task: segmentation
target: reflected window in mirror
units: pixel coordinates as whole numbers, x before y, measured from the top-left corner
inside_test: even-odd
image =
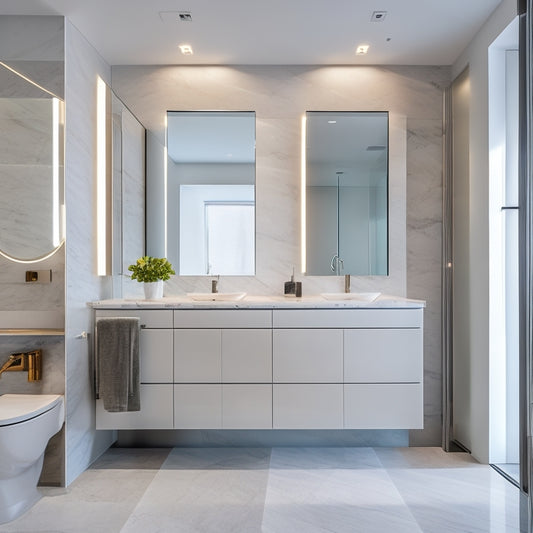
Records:
[[[166,173],[167,213],[166,217],[167,257],[176,267],[179,275],[255,275],[255,112],[197,111],[168,111],[167,116],[167,164]]]
[[[302,270],[309,275],[388,275],[388,112],[306,112],[305,151],[305,188],[302,192],[303,208],[305,215],[305,238]]]

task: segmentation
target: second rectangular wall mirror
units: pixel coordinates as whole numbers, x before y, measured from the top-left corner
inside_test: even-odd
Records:
[[[302,191],[305,213],[305,260],[302,270],[309,275],[388,275],[388,112],[306,112],[305,191]]]

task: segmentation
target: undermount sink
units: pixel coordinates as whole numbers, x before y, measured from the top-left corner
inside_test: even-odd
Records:
[[[365,302],[371,302],[378,298],[382,294],[378,292],[364,292],[362,293],[322,293],[321,296],[328,300],[353,300]]]
[[[195,301],[238,301],[242,299],[246,296],[246,292],[237,292],[233,293],[187,293],[188,297]]]

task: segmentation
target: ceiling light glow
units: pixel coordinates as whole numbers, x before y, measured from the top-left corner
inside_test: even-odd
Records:
[[[187,44],[181,44],[183,45],[179,45],[180,50],[183,55],[193,55],[193,51],[191,46]]]
[[[365,45],[359,45],[356,50],[356,55],[366,55],[369,49],[369,45]]]

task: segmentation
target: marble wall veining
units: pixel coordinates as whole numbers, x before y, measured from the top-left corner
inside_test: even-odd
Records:
[[[66,481],[67,485],[89,466],[113,441],[112,432],[95,431],[95,417],[93,379],[91,368],[91,339],[78,338],[83,332],[92,333],[92,313],[86,302],[109,297],[111,293],[110,280],[96,275],[96,197],[95,186],[96,164],[96,108],[97,76],[109,83],[110,68],[90,44],[68,20],[65,27],[66,36],[66,96],[65,196],[66,206],[66,321],[65,329],[66,367]]]
[[[391,118],[390,189],[390,272],[388,277],[352,277],[352,291],[381,291],[426,300],[425,329],[425,430],[411,432],[411,443],[422,445],[440,445],[441,385],[440,315],[442,192],[442,91],[450,82],[450,70],[446,67],[286,66],[199,67],[164,66],[117,66],[112,68],[112,84],[115,91],[148,130],[149,134],[165,143],[165,111],[170,110],[252,110],[256,112],[256,275],[252,277],[222,277],[219,287],[221,291],[244,290],[252,294],[279,294],[294,265],[297,272],[296,278],[302,281],[304,294],[343,291],[343,281],[337,277],[298,275],[300,260],[300,158],[301,118],[307,111],[388,110]],[[209,277],[175,277],[166,283],[165,294],[170,295],[209,290]]]
[[[64,317],[65,249],[64,244],[53,254],[45,259],[27,264],[12,261],[0,255],[0,328],[64,328]],[[59,95],[63,94],[63,72],[64,26],[63,17],[34,17],[0,16],[0,60],[13,65],[30,77],[36,76],[38,81]],[[65,390],[65,357],[64,338],[60,336],[0,336],[0,364],[4,362],[11,353],[40,349],[43,353],[43,375],[41,381],[29,383],[25,372],[5,372],[0,379],[0,393],[44,393],[63,394]],[[11,165],[26,165],[27,169],[42,168],[50,163],[48,157],[51,147],[43,136],[44,123],[33,123],[31,131],[26,127],[16,130],[11,125],[20,119],[20,105],[15,105],[18,118],[11,114],[1,126],[0,173],[5,181],[1,184],[2,198],[8,198],[7,190],[13,186],[10,170]],[[64,429],[49,444],[45,457],[41,483],[49,485],[64,485]],[[3,103],[13,112],[12,97],[42,97],[42,91],[30,89],[28,93],[21,93],[20,79],[6,71],[0,76],[3,82],[1,94]],[[25,275],[26,270],[52,270],[52,281],[48,284],[26,283]],[[41,208],[39,195],[31,195],[33,188],[29,187],[24,192],[24,196],[18,191],[17,203],[26,200],[27,216],[31,216],[32,210]],[[0,222],[0,250],[6,250],[9,237],[5,232],[9,226],[10,234],[15,228]],[[31,121],[32,109],[26,107],[22,112],[25,127]],[[33,145],[34,151],[23,155],[20,146]],[[18,222],[18,229],[29,231],[23,216]],[[34,101],[30,104],[26,101],[24,105],[41,105],[42,101]],[[1,212],[4,218],[7,210],[3,208]],[[32,87],[23,81],[24,88]],[[43,256],[42,249],[37,255]],[[37,147],[43,148],[41,154]],[[14,214],[9,209],[10,217]]]

